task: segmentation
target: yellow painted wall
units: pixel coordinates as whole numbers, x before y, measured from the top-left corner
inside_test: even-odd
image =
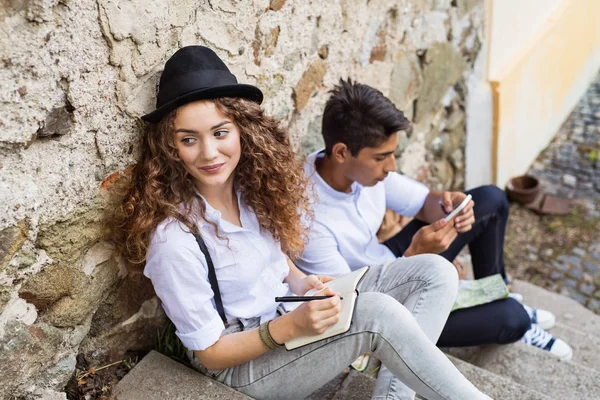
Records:
[[[565,0],[538,30],[538,36],[534,38],[533,45],[506,69],[497,71],[491,79],[494,105],[494,118],[492,159],[494,182],[503,187],[510,177],[524,173],[537,156],[549,143],[600,69],[600,0]]]
[[[539,37],[539,32],[560,6],[561,7],[570,0],[486,0],[486,10],[493,19],[492,23],[488,27],[488,60],[487,68],[488,79],[493,80],[497,79],[503,72],[511,69],[531,47]]]

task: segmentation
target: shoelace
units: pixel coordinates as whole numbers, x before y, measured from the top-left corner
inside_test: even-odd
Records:
[[[536,324],[538,323],[537,316],[537,310],[534,308],[530,307],[526,305],[523,305],[531,320],[532,324]]]
[[[531,327],[525,334],[522,338],[521,341],[527,344],[532,345],[545,350],[550,350],[556,339],[553,335],[547,332],[540,327],[536,324],[532,324]]]

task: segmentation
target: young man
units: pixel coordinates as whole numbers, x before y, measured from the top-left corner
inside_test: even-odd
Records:
[[[386,263],[398,257],[410,257],[418,254],[436,253],[452,262],[464,246],[469,246],[476,279],[499,273],[506,279],[503,257],[504,237],[509,208],[503,191],[494,186],[484,186],[468,191],[474,199],[452,221],[446,222],[443,217],[466,197],[466,193],[431,191],[423,184],[397,173],[394,155],[398,142],[397,132],[408,129],[409,122],[390,100],[377,90],[355,82],[340,80],[325,107],[322,126],[325,149],[308,155],[305,170],[314,183],[315,197],[315,218],[307,245],[297,264],[307,273],[340,275],[363,266]],[[483,305],[456,311],[451,314],[437,344],[444,347],[467,346],[495,343],[510,343],[520,339],[562,358],[571,358],[572,350],[566,343],[544,331],[554,324],[554,317],[547,311],[531,309],[510,298]],[[376,235],[388,208],[402,215],[416,218],[394,236],[381,244]]]

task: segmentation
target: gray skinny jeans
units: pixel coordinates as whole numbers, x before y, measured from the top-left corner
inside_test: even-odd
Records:
[[[351,326],[348,332],[289,351],[283,347],[266,353],[244,364],[223,370],[205,370],[194,357],[191,363],[203,373],[241,392],[258,399],[302,399],[337,376],[360,355],[371,352],[385,364],[379,374],[372,399],[414,399],[414,391],[429,400],[483,400],[490,399],[470,383],[435,345],[445,323],[457,293],[458,279],[455,268],[446,260],[440,256],[429,254],[397,259],[389,265],[372,267],[367,273],[358,287],[359,292]],[[259,327],[259,318],[237,320],[228,326],[224,334],[228,334]]]

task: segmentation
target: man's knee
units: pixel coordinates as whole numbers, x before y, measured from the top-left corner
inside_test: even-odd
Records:
[[[513,299],[507,299],[503,301],[507,304],[503,307],[503,311],[499,319],[501,327],[499,331],[497,342],[500,344],[505,344],[514,342],[519,340],[531,326],[531,319],[521,304]]]
[[[483,202],[489,204],[492,208],[502,210],[508,210],[509,204],[506,195],[504,191],[498,187],[494,185],[485,185],[476,188],[472,192],[476,204]]]

